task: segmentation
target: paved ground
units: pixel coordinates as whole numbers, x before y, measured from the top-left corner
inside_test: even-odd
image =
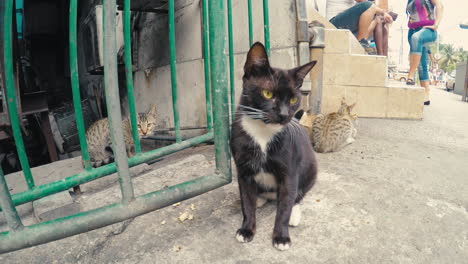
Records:
[[[271,246],[271,236],[276,207],[270,203],[258,211],[257,235],[250,244],[239,244],[233,236],[241,221],[237,184],[232,184],[184,202],[176,207],[170,207],[139,217],[133,220],[44,245],[7,254],[0,255],[0,263],[288,263],[468,263],[468,107],[468,103],[462,103],[459,96],[436,89],[432,96],[432,106],[426,107],[424,121],[360,119],[357,142],[338,153],[318,155],[320,171],[318,184],[304,201],[302,224],[291,230],[293,245],[289,251],[279,252]],[[197,154],[184,159],[183,154],[153,165],[157,170],[136,178],[138,192],[147,191],[143,183],[151,182],[151,187],[158,188],[207,173],[212,167],[211,145],[183,152]],[[116,194],[118,188],[110,185],[91,186],[78,201],[84,209],[88,209],[118,198]],[[179,214],[186,211],[195,217],[182,223],[177,220]],[[190,208],[193,203],[195,211]]]

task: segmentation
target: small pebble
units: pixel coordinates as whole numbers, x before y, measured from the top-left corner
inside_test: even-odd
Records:
[[[176,245],[173,247],[173,251],[175,252],[179,252],[182,248],[180,245]]]
[[[180,222],[184,222],[185,220],[189,219],[189,214],[187,212],[183,212],[178,218],[178,219]]]

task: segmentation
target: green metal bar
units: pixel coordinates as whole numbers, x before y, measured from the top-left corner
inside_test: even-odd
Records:
[[[253,24],[252,7],[252,0],[248,0],[248,18],[249,36],[249,46],[252,46],[253,44]]]
[[[6,88],[6,97],[9,115],[16,147],[20,162],[27,185],[29,189],[33,189],[35,185],[29,165],[28,159],[24,145],[20,127],[20,119],[17,106],[17,99],[15,91],[15,86],[13,66],[14,58],[13,60],[12,37],[12,24],[13,0],[8,0],[4,2],[3,25],[3,43],[0,43],[3,47],[4,61],[4,80]]]
[[[177,102],[178,102],[177,80],[176,65],[176,54],[175,31],[175,13],[174,0],[168,0],[168,17],[169,37],[170,59],[171,82],[172,90],[172,98],[173,108],[174,124],[175,130],[176,142],[181,142],[180,128],[180,124],[178,108]]]
[[[219,175],[215,174],[202,177],[164,189],[137,197],[136,199],[127,204],[114,204],[86,212],[26,227],[21,232],[6,232],[0,233],[0,254],[12,251],[45,243],[99,228],[141,215],[170,205],[182,200],[188,199],[230,183]]]
[[[141,147],[137,124],[137,115],[135,107],[135,102],[133,82],[132,56],[131,41],[131,19],[130,4],[130,0],[124,0],[123,18],[124,26],[124,40],[125,66],[126,78],[127,94],[131,126],[132,130],[132,134],[136,153],[141,153]]]
[[[207,127],[208,131],[212,131],[212,110],[211,87],[211,80],[209,58],[209,34],[208,7],[207,0],[202,0],[202,9],[203,31],[203,46],[204,66],[205,88],[206,113],[207,121]]]
[[[0,204],[3,209],[4,207],[4,214],[8,225],[10,229],[14,231],[22,229],[24,227],[18,214],[15,207],[14,207],[8,187],[1,166],[0,167]]]
[[[270,39],[269,20],[269,15],[268,0],[263,0],[263,8],[264,26],[264,36],[265,48],[269,57],[270,54]]]
[[[12,195],[14,205],[16,206],[42,198],[74,187],[75,186],[91,181],[116,172],[116,168],[115,164],[110,164],[94,169],[91,171],[85,171],[58,181],[36,187],[32,190],[26,191]],[[140,155],[129,158],[129,165],[133,166],[156,159],[199,144],[208,141],[213,140],[213,131],[206,134],[164,147],[140,154]]]
[[[211,84],[213,101],[214,123],[214,133],[215,151],[216,167],[218,172],[231,181],[231,167],[229,145],[229,118],[228,89],[227,79],[226,56],[226,41],[224,1],[209,1],[210,52],[211,78]]]
[[[228,90],[225,52],[226,34],[225,35],[224,1],[210,1],[210,63],[212,67],[212,73],[211,84],[213,96],[214,124],[214,131],[202,136],[136,156],[129,159],[130,165],[143,162],[190,146],[214,138],[215,142],[216,166],[216,173],[141,196],[126,203],[118,203],[82,213],[26,227],[22,230],[15,232],[6,232],[0,233],[0,253],[9,252],[23,248],[37,245],[99,228],[147,213],[182,200],[187,199],[222,186],[231,182],[229,143]],[[116,88],[108,85],[116,67],[108,66],[116,66],[115,59],[109,59],[109,55],[115,55],[115,18],[110,18],[115,6],[114,0],[105,2],[104,28],[111,29],[105,32],[106,41],[114,42],[113,44],[106,43],[104,46],[110,50],[105,52],[106,80],[106,96],[109,105],[116,102],[115,98],[107,96],[108,92],[114,92],[109,88]],[[60,181],[37,187],[30,191],[24,192],[13,196],[13,203],[19,202],[15,198],[22,194],[30,195],[34,193],[42,195],[48,195],[46,191],[54,191],[60,187],[71,187],[81,183],[89,177],[94,177],[103,172],[110,173],[114,172],[116,168],[114,164],[110,164],[91,171],[87,171]],[[121,128],[114,129],[112,122],[121,112],[117,112],[110,120],[110,126],[113,134],[121,132]],[[113,138],[113,144],[117,143],[118,135]],[[111,106],[108,110],[115,110]],[[119,160],[116,165],[120,165]]]
[[[233,30],[232,15],[232,0],[227,0],[227,5],[228,23],[228,27],[229,49],[229,62],[230,84],[230,102],[231,116],[231,120],[234,121],[235,105],[235,79],[234,58]]]
[[[120,102],[118,84],[117,61],[116,34],[116,17],[115,13],[117,9],[115,0],[108,0],[103,2],[103,29],[104,41],[103,39],[104,75],[105,93],[112,147],[115,158],[115,164],[117,168],[122,195],[122,202],[127,203],[134,199],[134,191],[130,176],[125,143],[123,133],[122,118],[120,108]]]
[[[69,23],[69,43],[70,69],[72,92],[75,115],[81,150],[82,157],[85,168],[88,170],[92,169],[90,161],[86,138],[86,134],[83,116],[82,111],[80,91],[78,76],[77,46],[77,0],[70,0]]]

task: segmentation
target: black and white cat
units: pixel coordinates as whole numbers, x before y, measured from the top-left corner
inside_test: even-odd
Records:
[[[244,68],[243,89],[239,105],[231,131],[231,149],[237,168],[240,193],[242,205],[243,221],[241,228],[237,232],[236,237],[239,242],[249,242],[253,239],[256,229],[256,207],[262,205],[268,200],[277,200],[277,211],[273,234],[273,246],[280,250],[289,249],[291,242],[289,235],[288,225],[296,226],[300,223],[301,212],[299,203],[315,183],[317,172],[317,165],[313,149],[306,132],[293,117],[300,105],[301,99],[300,89],[304,78],[314,66],[316,61],[288,70],[278,69],[270,67],[268,58],[264,46],[257,42],[250,48]]]

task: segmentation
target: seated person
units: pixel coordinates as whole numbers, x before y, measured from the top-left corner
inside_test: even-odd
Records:
[[[367,40],[376,27],[377,23],[375,20],[375,15],[382,15],[382,18],[385,23],[392,23],[393,21],[392,17],[384,10],[378,7],[372,2],[365,0],[327,0],[327,17],[333,25],[340,29],[349,29],[357,38],[365,48],[369,46]]]
[[[373,39],[375,43],[376,49],[376,54],[383,56],[388,56],[388,44],[389,24],[384,19],[383,15],[376,15],[373,24],[375,21],[375,28],[373,31]],[[378,7],[384,10],[388,10],[388,0],[368,0],[375,3]],[[393,21],[397,20],[398,14],[391,12],[387,12],[392,18]]]
[[[379,55],[384,56],[388,56],[388,44],[389,28],[389,24],[385,22],[382,15],[376,15],[376,16],[373,23],[375,22],[375,28],[373,32],[373,41],[375,42],[376,50],[376,54]],[[398,15],[396,13],[390,12],[389,11],[390,16],[392,16],[393,21],[395,21]],[[371,23],[371,27],[373,26]]]

